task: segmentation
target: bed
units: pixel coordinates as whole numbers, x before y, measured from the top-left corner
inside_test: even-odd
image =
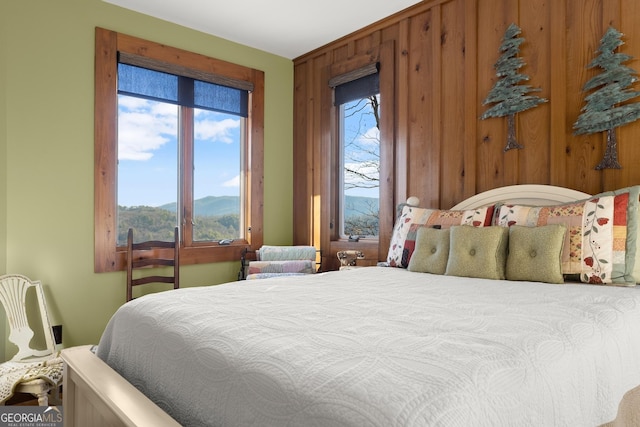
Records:
[[[640,291],[628,281],[634,266],[623,266],[637,255],[627,242],[626,252],[617,247],[612,269],[599,271],[597,278],[614,286],[484,278],[423,272],[418,268],[379,266],[307,275],[228,283],[211,287],[187,288],[145,296],[123,305],[109,322],[95,354],[87,346],[63,351],[66,364],[64,396],[65,425],[356,426],[463,426],[564,425],[568,426],[639,425],[640,341]],[[485,208],[499,203],[506,221],[517,223],[518,204],[537,206],[559,205],[590,198],[583,193],[551,186],[513,186],[482,193],[438,215],[450,222],[454,212],[464,211],[461,218],[487,214]],[[624,213],[617,204],[614,239],[620,239],[619,216],[637,217],[637,191],[627,195]],[[405,234],[405,250],[389,260],[413,264],[422,245],[408,242],[412,231]],[[585,219],[596,218],[599,234],[611,223],[599,212],[592,214],[585,210]],[[637,237],[638,226],[624,226],[625,236]],[[596,207],[605,206],[607,196],[595,199]],[[398,220],[391,246],[401,225],[411,222]],[[405,259],[408,246],[415,252],[410,260]],[[434,226],[425,228],[442,231],[449,227]]]

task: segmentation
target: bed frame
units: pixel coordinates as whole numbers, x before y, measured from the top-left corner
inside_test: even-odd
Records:
[[[120,426],[179,427],[178,423],[94,354],[91,350],[91,346],[82,346],[63,350],[62,355],[65,362],[63,385],[63,401],[64,415],[63,426],[68,427],[107,426]]]
[[[583,199],[590,197],[590,195],[579,191],[567,188],[547,185],[513,185],[489,190],[471,197],[455,205],[452,209],[457,210],[466,210],[480,207],[501,202],[507,202],[517,204],[525,204],[538,206],[545,205],[552,205],[570,202]]]
[[[65,362],[63,402],[65,427],[104,426],[180,426],[177,422],[94,354],[89,346],[64,349],[61,356]],[[453,209],[470,209],[498,202],[522,203],[540,205],[549,205],[574,201],[589,197],[589,195],[575,190],[559,187],[543,185],[519,185],[498,188],[474,196],[456,205]],[[627,393],[620,404],[617,418],[603,427],[640,426],[640,385]]]

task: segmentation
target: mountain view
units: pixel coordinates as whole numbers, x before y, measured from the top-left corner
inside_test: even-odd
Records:
[[[238,213],[240,204],[238,197],[230,196],[210,196],[195,200],[194,205],[195,214],[194,239],[200,241],[206,241],[237,238],[240,234]],[[152,240],[171,240],[176,222],[176,203],[170,203],[158,207],[140,206],[129,207],[119,206],[118,213],[118,246],[126,245],[127,229],[134,228],[135,241]],[[345,203],[345,235],[378,235],[378,215],[379,199],[375,198],[355,196],[346,196]]]
[[[208,196],[194,201],[195,216],[209,216],[235,214],[239,211],[240,207],[239,197],[230,196]],[[176,202],[157,207],[175,213],[176,211]]]

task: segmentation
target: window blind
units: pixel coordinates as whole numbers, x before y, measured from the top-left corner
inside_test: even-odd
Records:
[[[248,90],[203,80],[192,77],[144,67],[123,62],[118,62],[118,93],[140,97],[190,107],[232,114],[248,118]],[[147,61],[145,65],[154,65]]]
[[[329,80],[329,86],[334,88],[334,105],[338,106],[351,101],[378,94],[380,90],[379,87],[379,75],[377,63],[373,63],[366,66],[335,77]]]

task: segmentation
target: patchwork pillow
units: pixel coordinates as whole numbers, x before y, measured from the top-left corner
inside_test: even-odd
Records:
[[[409,260],[409,254],[405,252],[405,242],[410,229],[413,224],[424,225],[430,216],[435,210],[431,209],[421,208],[405,205],[395,223],[388,253],[387,260],[388,264],[392,267],[407,267]]]
[[[408,267],[409,271],[430,273],[437,274],[444,274],[446,269],[449,253],[450,242],[449,229],[441,229],[431,228],[423,226],[418,229],[417,233],[415,250],[412,255]]]
[[[513,280],[531,281],[553,283],[564,283],[561,265],[561,255],[566,231],[566,227],[560,223],[537,227],[529,227],[514,225],[509,228],[508,253],[506,267],[506,279]]]
[[[608,192],[602,193],[599,195],[616,195],[628,192],[630,197],[627,213],[628,217],[627,226],[627,245],[632,249],[627,252],[627,257],[632,257],[632,251],[635,250],[635,255],[632,260],[633,264],[633,270],[632,274],[636,283],[640,283],[640,248],[637,247],[640,243],[640,196],[636,197],[636,193],[640,193],[639,186],[632,186]]]
[[[494,210],[494,205],[470,210],[445,210],[418,208],[409,206],[404,206],[400,215],[395,223],[387,259],[388,264],[393,267],[407,268],[413,253],[418,229],[423,226],[445,229],[455,225],[470,225],[478,227],[491,226]]]
[[[505,272],[506,256],[509,228],[499,226],[477,227],[463,225],[451,227],[450,232],[450,247],[449,256],[445,273],[447,275],[493,279],[505,279]]]
[[[640,186],[635,186],[613,192],[599,194],[583,201],[553,206],[503,205],[497,208],[497,224],[501,226],[521,225],[526,226],[539,226],[551,224],[563,224],[567,228],[562,253],[562,273],[566,275],[578,274],[582,282],[602,284],[635,285],[634,272],[638,231],[638,201]]]

